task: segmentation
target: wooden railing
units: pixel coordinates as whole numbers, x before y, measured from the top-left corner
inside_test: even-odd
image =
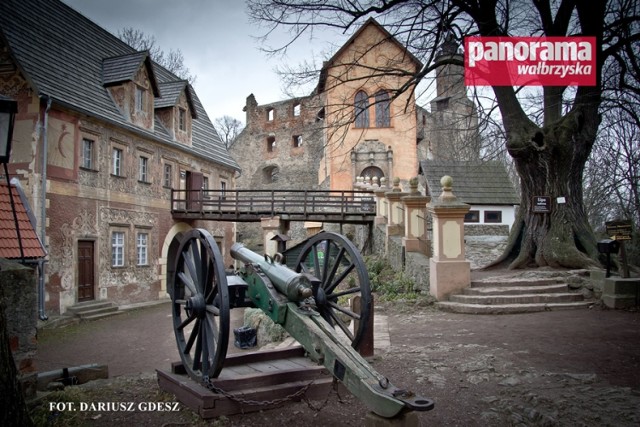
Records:
[[[372,192],[364,191],[276,190],[172,190],[171,206],[172,214],[175,219],[205,219],[242,222],[258,221],[262,218],[278,216],[285,220],[304,221],[365,223],[373,221],[375,214],[375,200]]]

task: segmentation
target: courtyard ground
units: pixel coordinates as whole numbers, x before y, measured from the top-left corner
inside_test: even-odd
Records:
[[[640,424],[640,312],[606,310],[599,307],[580,310],[489,316],[446,313],[433,308],[395,302],[378,306],[376,313],[387,318],[389,345],[377,350],[372,362],[375,369],[384,374],[394,384],[435,400],[435,410],[417,414],[421,425],[438,426],[566,425],[577,426],[636,426]],[[155,369],[167,369],[178,356],[171,325],[170,304],[162,304],[128,312],[112,318],[39,332],[38,367],[42,371],[91,363],[109,364],[110,378],[67,389],[63,394],[50,396],[48,400],[88,402],[171,402],[174,397],[158,390]],[[290,423],[310,425],[363,425],[367,412],[365,406],[349,395],[332,393],[320,402],[289,402],[280,408],[201,422],[189,409],[182,407],[178,412],[56,411],[43,407],[35,413],[41,422],[51,425],[136,425],[159,426],[209,424],[224,426],[284,425]]]

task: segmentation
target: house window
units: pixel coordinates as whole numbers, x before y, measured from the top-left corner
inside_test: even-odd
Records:
[[[148,158],[143,156],[142,155],[139,159],[139,181],[142,182],[148,182]]]
[[[479,223],[480,218],[479,211],[477,210],[470,210],[465,214],[464,221],[466,223]]]
[[[264,177],[264,182],[267,183],[274,183],[278,181],[279,175],[279,168],[276,166],[269,166],[263,169]]]
[[[484,222],[487,223],[501,223],[502,221],[502,212],[500,211],[485,211],[484,214]]]
[[[269,121],[273,121],[274,119],[274,110],[273,108],[269,108],[267,111],[267,120]]]
[[[186,110],[182,108],[179,108],[179,129],[182,131],[186,131]]]
[[[363,90],[356,93],[354,102],[355,110],[355,128],[369,128],[369,103],[367,94]]]
[[[82,167],[88,169],[93,169],[93,161],[94,141],[87,139],[83,139],[82,152]]]
[[[203,182],[202,189],[204,190],[203,193],[203,198],[210,198],[210,194],[208,190],[210,189],[209,184],[209,178],[206,176],[203,177]]]
[[[112,248],[112,267],[120,267],[124,266],[124,250],[125,232],[113,232],[111,244]]]
[[[137,252],[137,265],[142,266],[148,265],[148,233],[138,233],[137,238],[136,244]]]
[[[170,164],[165,163],[164,165],[163,182],[163,186],[171,189],[173,178],[172,165]]]
[[[137,86],[136,85],[135,96],[135,110],[138,111],[144,111],[144,102],[145,92],[144,88]]]
[[[122,168],[123,150],[122,150],[118,148],[113,148],[112,153],[112,174],[118,176],[122,176]]]
[[[388,93],[385,91],[378,91],[375,96],[375,101],[376,127],[390,127],[390,99]]]
[[[221,197],[223,200],[225,199],[227,184],[225,181],[220,181],[220,185],[221,191],[220,189]]]
[[[292,140],[292,144],[294,148],[297,148],[302,146],[302,136],[300,135],[294,135]]]
[[[272,152],[275,151],[276,145],[276,143],[275,136],[271,136],[267,138],[267,150],[268,152]]]
[[[294,117],[296,117],[300,116],[301,108],[301,107],[299,103],[295,103],[293,107],[293,113]]]

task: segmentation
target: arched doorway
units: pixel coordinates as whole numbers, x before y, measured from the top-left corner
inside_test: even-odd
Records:
[[[167,280],[168,274],[173,274],[172,270],[175,262],[175,256],[177,252],[179,243],[175,237],[180,237],[185,232],[191,229],[192,227],[185,223],[181,222],[175,224],[169,231],[166,236],[163,244],[161,256],[159,260],[160,270],[160,282],[161,280],[160,298],[166,297],[168,293],[167,284]]]

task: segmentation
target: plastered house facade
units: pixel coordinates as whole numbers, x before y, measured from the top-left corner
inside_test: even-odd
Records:
[[[197,189],[203,186],[233,188],[239,168],[218,137],[191,85],[151,61],[148,52],[138,52],[59,1],[9,0],[0,4],[0,93],[18,102],[10,169],[11,176],[19,178],[32,207],[49,254],[45,270],[45,307],[48,314],[60,314],[79,302],[105,300],[120,305],[167,298],[166,276],[172,265],[173,238],[194,227],[205,227],[213,234],[225,257],[225,263],[231,262],[227,250],[235,236],[234,223],[195,222],[189,223],[175,222],[171,216],[171,189]]]

